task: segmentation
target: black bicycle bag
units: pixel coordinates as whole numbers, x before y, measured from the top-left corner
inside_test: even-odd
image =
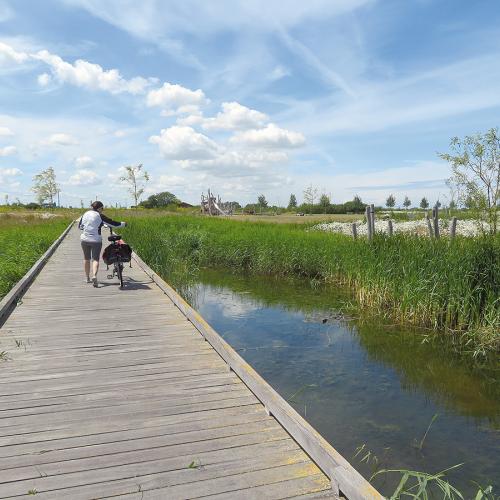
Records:
[[[132,248],[126,243],[122,240],[118,240],[115,244],[111,244],[106,247],[103,253],[103,260],[105,264],[109,265],[119,260],[122,262],[130,262],[132,255]]]

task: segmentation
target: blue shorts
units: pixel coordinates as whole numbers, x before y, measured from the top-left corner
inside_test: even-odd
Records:
[[[81,244],[84,256],[84,260],[90,260],[99,261],[101,251],[102,247],[102,242],[89,242],[81,241]]]

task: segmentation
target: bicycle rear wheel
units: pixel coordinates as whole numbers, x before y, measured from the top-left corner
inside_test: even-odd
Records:
[[[120,288],[123,288],[123,264],[120,262],[119,262],[115,265],[117,265],[117,273],[120,283]]]

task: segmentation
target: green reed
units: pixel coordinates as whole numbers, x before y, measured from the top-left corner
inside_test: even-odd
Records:
[[[61,217],[44,220],[34,216],[14,217],[3,215],[0,219],[0,301],[8,292],[22,277],[63,231],[69,223],[70,219],[66,217]]]
[[[142,257],[158,272],[163,274],[177,287],[194,276],[198,267],[220,266],[251,273],[284,276],[298,276],[349,286],[354,289],[361,306],[398,321],[448,333],[462,348],[478,354],[500,349],[500,237],[464,238],[432,240],[408,235],[378,236],[370,243],[361,238],[354,240],[344,235],[309,231],[303,226],[289,224],[277,225],[197,217],[167,216],[131,219],[129,228],[125,232],[127,238]]]

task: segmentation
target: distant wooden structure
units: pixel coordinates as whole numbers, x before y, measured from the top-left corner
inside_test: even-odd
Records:
[[[208,193],[206,197],[203,193],[201,196],[200,211],[203,214],[213,216],[226,215],[224,216],[233,215],[234,208],[232,202],[223,202],[219,196],[216,197],[208,188]]]

